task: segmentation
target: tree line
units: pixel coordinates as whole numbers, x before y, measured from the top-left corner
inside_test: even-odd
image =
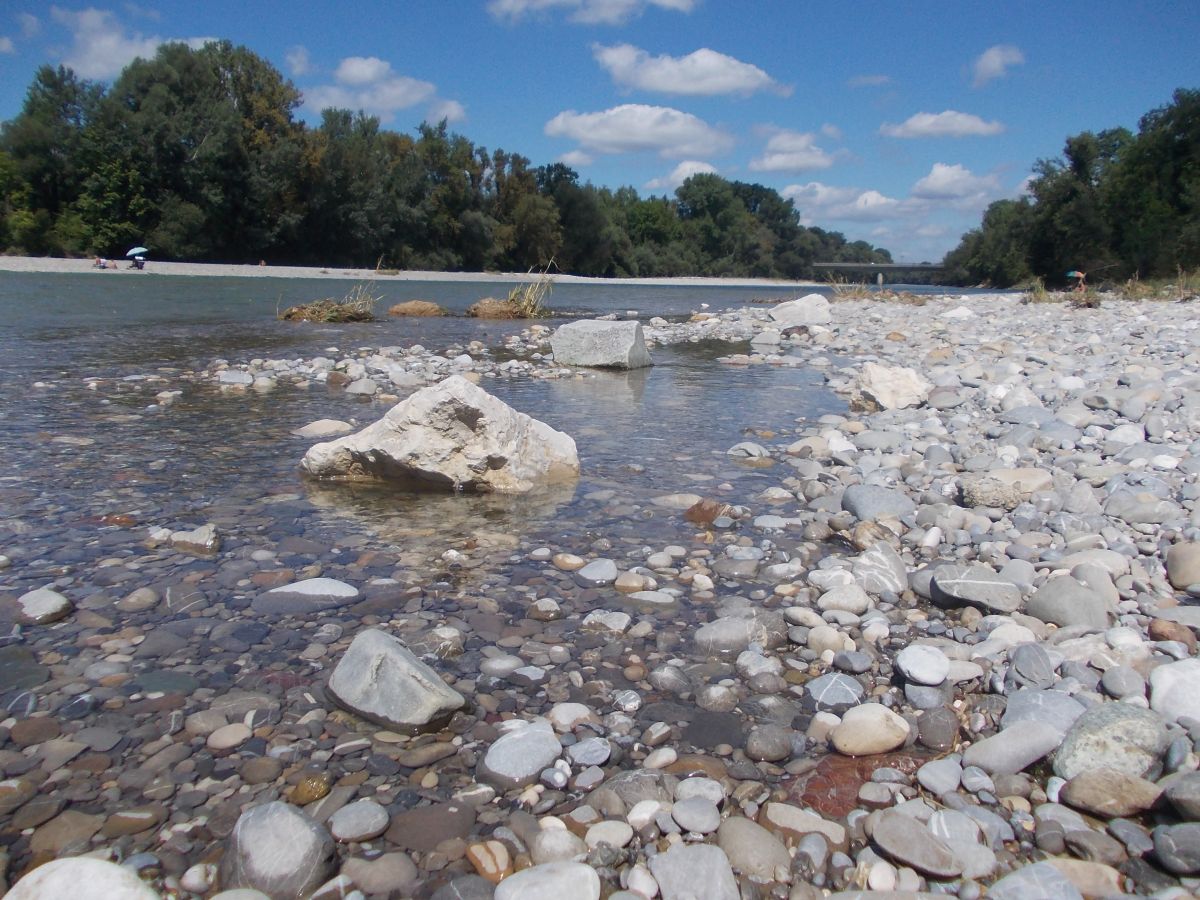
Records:
[[[1004,288],[1037,278],[1062,283],[1070,270],[1084,271],[1094,281],[1171,276],[1200,267],[1200,91],[1181,89],[1174,93],[1172,102],[1141,117],[1136,135],[1123,127],[1068,137],[1062,157],[1036,162],[1026,196],[991,203],[984,214],[979,228],[969,231],[943,261],[950,278],[958,283],[984,283]]]
[[[537,166],[521,154],[488,150],[438,124],[421,124],[414,136],[384,129],[377,117],[342,109],[326,109],[314,128],[295,118],[301,93],[269,63],[245,48],[222,40],[195,49],[180,43],[163,44],[152,59],[136,59],[107,89],[61,66],[38,69],[20,113],[0,128],[0,250],[35,255],[121,255],[132,244],[146,244],[158,258],[232,262],[258,262],[466,271],[542,269],[552,263],[562,272],[598,276],[747,276],[797,279],[811,277],[813,261],[889,262],[888,252],[834,232],[803,226],[793,203],[769,188],[702,173],[689,179],[670,197],[641,197],[632,186],[612,190],[581,182],[577,173],[561,163]]]

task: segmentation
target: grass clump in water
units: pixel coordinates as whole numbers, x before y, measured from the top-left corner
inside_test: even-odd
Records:
[[[347,294],[340,298],[327,298],[289,307],[277,316],[282,320],[327,323],[340,323],[369,322],[375,319],[374,306],[383,297],[373,294],[373,282],[358,282]]]
[[[518,318],[544,318],[550,315],[546,302],[553,289],[553,285],[549,270],[554,264],[552,259],[533,281],[515,286],[509,293],[507,299],[514,307]],[[532,268],[528,274],[533,273]]]

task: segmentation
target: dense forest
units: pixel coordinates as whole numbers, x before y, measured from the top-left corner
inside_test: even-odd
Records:
[[[1172,103],[1143,115],[1136,136],[1123,127],[1068,137],[1062,158],[1037,161],[1026,197],[993,202],[984,213],[980,228],[969,231],[945,259],[948,279],[957,283],[984,283],[1004,288],[1039,277],[1050,283],[1063,283],[1069,270],[1084,270],[1093,282],[1170,276],[1200,267],[1200,90],[1176,90]]]
[[[326,109],[316,128],[294,118],[301,94],[273,66],[245,48],[217,41],[196,49],[177,43],[162,45],[153,59],[135,59],[107,90],[63,67],[39,69],[21,111],[0,133],[0,251],[36,255],[120,255],[132,244],[146,244],[159,259],[369,266],[409,269],[526,271],[553,263],[562,272],[602,276],[753,276],[797,279],[811,276],[813,261],[889,262],[889,253],[835,232],[801,226],[796,208],[772,189],[703,173],[690,178],[671,197],[641,197],[629,186],[614,191],[580,182],[577,172],[559,163],[536,166],[520,154],[487,150],[441,125],[423,124],[414,137],[384,129],[377,118],[343,109]]]

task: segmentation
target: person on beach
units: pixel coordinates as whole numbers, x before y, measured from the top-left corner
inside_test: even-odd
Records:
[[[1067,277],[1070,278],[1075,279],[1075,285],[1074,290],[1077,292],[1083,292],[1085,289],[1085,283],[1086,273],[1076,270],[1072,270],[1067,273]]]

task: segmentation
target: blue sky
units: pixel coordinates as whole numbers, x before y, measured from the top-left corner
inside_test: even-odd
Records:
[[[1175,87],[1200,87],[1200,2],[1178,2],[858,2],[847,0],[458,0],[346,3],[267,0],[176,0],[88,5],[5,0],[0,5],[0,120],[16,115],[36,68],[44,63],[69,65],[83,76],[109,82],[135,55],[151,55],[160,41],[222,38],[247,46],[282,70],[305,95],[301,116],[313,123],[324,104],[366,109],[400,132],[441,117],[477,144],[521,153],[537,164],[563,160],[596,185],[633,185],[642,193],[668,194],[691,172],[706,171],[774,187],[794,200],[803,221],[888,247],[899,260],[939,260],[993,199],[1017,195],[1036,158],[1057,156],[1067,135],[1119,125],[1135,129],[1140,114],[1168,102]]]

